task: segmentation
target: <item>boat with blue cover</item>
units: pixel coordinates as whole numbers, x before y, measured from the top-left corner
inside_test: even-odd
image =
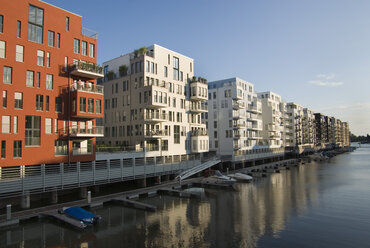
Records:
[[[74,207],[67,207],[63,208],[63,213],[64,213],[73,218],[82,221],[84,224],[89,225],[90,225],[98,223],[101,221],[101,216],[96,215],[80,207],[76,206]]]

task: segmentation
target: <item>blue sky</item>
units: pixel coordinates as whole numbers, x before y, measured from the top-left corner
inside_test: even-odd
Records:
[[[314,110],[349,122],[351,131],[357,135],[370,133],[370,31],[370,1],[366,0],[246,0],[218,1],[198,0],[112,1],[82,0],[78,1],[66,0],[61,1],[45,0],[49,3],[83,16],[83,26],[99,32],[98,49],[98,62],[100,63],[131,51],[145,45],[149,46],[155,43],[194,58],[195,62],[195,73],[211,81],[237,76],[254,84],[257,91],[273,91],[279,94],[288,102],[292,101]]]

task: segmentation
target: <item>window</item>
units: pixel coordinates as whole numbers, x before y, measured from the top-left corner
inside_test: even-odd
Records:
[[[217,128],[217,121],[214,121],[214,128]]]
[[[34,71],[27,71],[26,74],[26,86],[30,87],[34,87]]]
[[[101,114],[101,100],[96,100],[96,113]]]
[[[93,58],[94,56],[95,58],[95,45],[91,43],[89,43],[89,56]]]
[[[74,53],[79,53],[80,51],[80,40],[76,39],[74,39]]]
[[[3,108],[6,108],[7,106],[7,91],[3,90],[2,96],[3,100]]]
[[[40,88],[40,76],[41,78],[40,72],[37,72],[36,77],[36,87],[39,88]]]
[[[14,108],[17,109],[22,109],[23,107],[23,93],[19,92],[15,92],[14,95]]]
[[[21,38],[21,21],[17,21],[17,38]]]
[[[29,8],[29,14],[28,33],[28,40],[36,42],[42,44],[43,40],[43,9],[30,5]]]
[[[12,82],[12,67],[10,67],[4,66],[3,71],[3,83],[7,84],[11,84]]]
[[[51,53],[47,52],[46,57],[46,66],[49,67],[50,67],[50,54]]]
[[[164,66],[164,77],[168,77],[168,67],[166,66]]]
[[[7,141],[3,140],[1,142],[1,158],[6,158],[6,142]]]
[[[81,54],[85,56],[87,55],[87,42],[86,41],[82,41],[81,44]]]
[[[14,134],[18,133],[18,116],[14,116],[13,119],[13,133],[16,133]]]
[[[46,97],[45,101],[46,99],[45,106],[45,111],[49,111],[49,96],[46,96]]]
[[[44,51],[38,50],[37,51],[37,65],[42,66],[44,66]]]
[[[180,126],[178,125],[174,125],[174,142],[175,144],[179,144],[180,142]]]
[[[175,80],[179,80],[179,59],[177,57],[173,57],[173,79]]]
[[[15,140],[13,143],[13,157],[16,158],[21,158],[22,156],[22,141],[18,140]]]
[[[41,121],[41,117],[39,116],[25,116],[25,146],[40,146],[40,139]]]
[[[56,42],[56,47],[59,48],[60,48],[60,33],[57,33]]]
[[[0,33],[4,32],[3,31],[3,19],[4,19],[2,14],[1,16],[0,14]]]
[[[80,112],[86,112],[86,98],[84,97],[80,97]]]
[[[36,110],[42,111],[43,109],[43,95],[38,95],[37,93],[36,98]]]
[[[45,133],[47,134],[51,134],[52,132],[52,119],[50,118],[45,118]]]
[[[55,38],[55,34],[54,32],[49,30],[48,33],[48,46],[53,47],[54,47]]]
[[[66,17],[66,31],[69,31],[69,17]]]
[[[55,140],[55,146],[54,144],[55,150],[55,155],[68,155],[68,141],[66,140]]]
[[[24,62],[24,47],[20,45],[16,45],[16,61],[19,62]]]
[[[94,99],[90,99],[89,97],[88,102],[88,111],[89,113],[93,113],[94,109]]]
[[[5,41],[0,41],[0,58],[5,58],[6,45]]]
[[[10,116],[2,116],[2,133],[10,133]]]
[[[46,77],[46,89],[52,90],[53,88],[53,75],[51,74],[47,74]]]
[[[168,140],[161,140],[161,150],[166,151],[168,151]]]
[[[55,100],[55,112],[60,113],[62,112],[62,98],[60,97],[56,97]]]

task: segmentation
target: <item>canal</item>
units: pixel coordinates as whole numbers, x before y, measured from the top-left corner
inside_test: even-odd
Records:
[[[0,247],[223,247],[370,247],[370,146],[364,146],[351,153],[342,154],[324,162],[314,162],[270,175],[266,178],[259,178],[248,184],[238,184],[235,191],[193,189],[202,193],[202,199],[183,199],[167,196],[159,196],[140,200],[157,206],[157,212],[153,213],[112,205],[93,210],[97,214],[101,215],[103,220],[100,224],[82,231],[78,231],[50,220],[29,221],[11,229],[0,230]]]

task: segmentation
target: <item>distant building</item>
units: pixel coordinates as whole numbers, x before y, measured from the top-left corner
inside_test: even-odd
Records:
[[[104,138],[99,139],[99,143],[109,146],[119,146],[121,150],[145,151],[146,156],[177,156],[208,152],[209,140],[205,123],[202,119],[202,114],[207,113],[207,104],[208,90],[206,80],[194,77],[194,63],[193,59],[155,44],[149,47],[144,47],[131,53],[118,57],[103,63],[105,76],[101,83],[105,88],[105,113],[103,123],[105,127],[105,134]]]
[[[14,166],[35,165],[53,163],[65,163],[81,161],[91,161],[95,159],[95,138],[103,136],[102,128],[96,126],[96,118],[103,116],[103,86],[96,86],[96,79],[104,76],[102,68],[96,65],[97,39],[97,34],[89,32],[82,27],[82,17],[44,2],[36,0],[16,0],[10,1],[0,0],[0,71],[2,80],[1,132],[0,136],[1,154],[1,167]]]
[[[302,130],[302,135],[303,135],[302,139],[303,143],[305,149],[310,148],[314,148],[316,143],[315,121],[314,111],[311,110],[307,108],[303,108]]]

